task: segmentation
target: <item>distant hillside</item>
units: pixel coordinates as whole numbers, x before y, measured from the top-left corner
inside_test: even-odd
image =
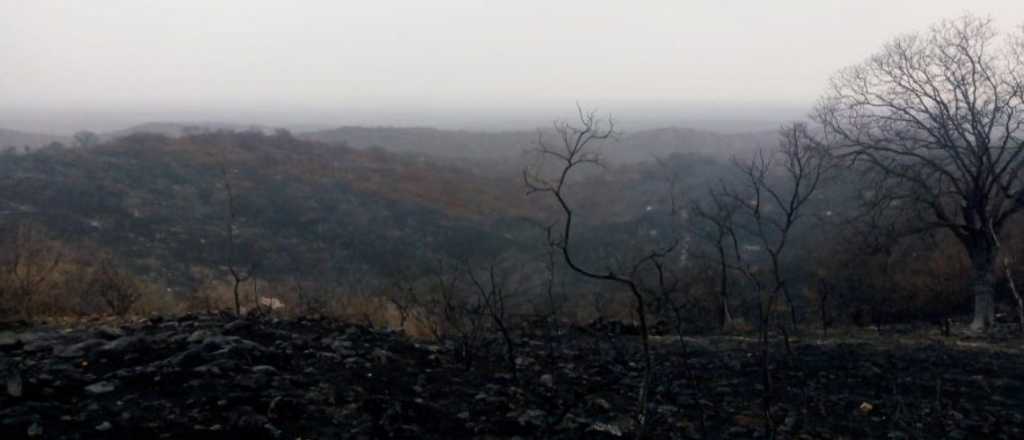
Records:
[[[536,133],[527,131],[487,132],[452,130],[441,130],[433,128],[421,127],[406,128],[402,127],[368,127],[350,126],[333,129],[299,134],[301,138],[332,144],[344,144],[354,148],[364,149],[372,147],[379,147],[392,151],[452,157],[460,157],[473,158],[518,155],[522,150],[530,147],[536,139]]]
[[[403,273],[427,270],[440,258],[473,258],[543,246],[542,225],[550,224],[557,209],[549,198],[528,198],[519,173],[512,165],[492,160],[466,164],[419,154],[398,153],[380,149],[358,149],[303,140],[284,132],[273,133],[216,131],[173,138],[155,134],[131,134],[92,148],[47,149],[0,159],[0,226],[28,221],[41,224],[61,238],[72,243],[96,243],[131,263],[137,272],[175,286],[188,286],[193,267],[224,273],[227,207],[224,173],[228,174],[235,196],[238,247],[248,262],[259,262],[261,277],[323,278],[346,274],[384,279]],[[727,172],[725,162],[699,154],[673,154],[657,165],[647,161],[590,170],[571,186],[581,228],[578,244],[596,255],[604,244],[632,240],[660,226],[638,226],[667,203],[666,165],[680,176],[679,188],[697,189]],[[684,196],[698,196],[701,192],[693,189]]]
[[[735,154],[744,154],[763,147],[774,147],[777,143],[777,134],[775,130],[743,133],[721,133],[710,131],[676,127],[627,132],[615,143],[606,148],[605,153],[611,160],[631,161],[629,162],[651,160],[653,156],[664,156],[674,153],[690,154],[695,153],[720,158],[727,158]]]
[[[216,268],[224,263],[226,201],[223,170],[227,170],[236,195],[239,246],[261,264],[262,275],[355,272],[382,274],[413,268],[441,255],[468,255],[510,245],[519,223],[508,221],[531,215],[519,182],[501,182],[448,166],[380,151],[363,151],[306,142],[286,135],[217,132],[174,139],[152,134],[133,135],[90,149],[47,150],[0,160],[0,222],[30,221],[43,224],[60,236],[71,240],[99,242],[135,264],[137,271],[181,284],[192,266]]]
[[[71,141],[70,137],[18,131],[0,128],[0,149],[5,150],[10,147],[13,147],[20,152],[22,148],[26,146],[32,149],[38,148],[56,142],[68,145]]]
[[[274,130],[265,126],[209,122],[149,122],[118,130],[104,133],[100,136],[107,141],[131,135],[144,133],[157,134],[174,138],[222,130],[235,131],[257,131],[269,134]]]
[[[441,130],[429,128],[366,127],[342,127],[334,129],[299,134],[304,139],[335,144],[344,144],[354,148],[380,147],[392,151],[471,159],[513,157],[536,144],[539,134],[535,131],[480,132],[471,131]],[[610,160],[624,162],[636,162],[650,160],[653,155],[662,156],[673,153],[699,153],[719,157],[727,157],[733,154],[747,152],[763,146],[775,146],[775,131],[727,134],[686,128],[667,128],[635,131],[625,133],[615,142],[609,142],[604,148],[605,155]],[[547,137],[553,134],[544,132]]]

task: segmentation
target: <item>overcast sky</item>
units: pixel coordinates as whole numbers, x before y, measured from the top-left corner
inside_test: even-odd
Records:
[[[0,126],[17,124],[51,111],[62,115],[85,111],[114,114],[135,113],[143,119],[247,114],[284,115],[294,110],[289,123],[302,123],[302,115],[310,115],[309,123],[326,123],[314,115],[341,114],[346,110],[406,115],[403,122],[433,112],[570,108],[574,102],[598,103],[607,109],[687,105],[738,108],[803,108],[811,105],[834,70],[863,59],[891,37],[967,11],[992,17],[1005,29],[1024,22],[1024,3],[1020,0],[829,0],[515,1],[420,1],[90,0],[86,1],[0,0]]]

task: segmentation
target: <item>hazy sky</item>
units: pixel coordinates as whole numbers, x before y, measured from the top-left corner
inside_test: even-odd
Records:
[[[834,70],[861,60],[897,33],[921,29],[934,21],[967,12],[991,16],[1005,29],[1024,22],[1024,3],[1020,0],[849,0],[751,1],[729,0],[621,1],[580,0],[514,1],[264,1],[246,0],[88,1],[0,0],[0,123],[50,111],[143,112],[152,117],[248,112],[270,114],[334,114],[345,110],[414,115],[431,112],[569,107],[577,100],[609,107],[673,106],[681,103],[752,108],[762,106],[801,108],[813,102]]]

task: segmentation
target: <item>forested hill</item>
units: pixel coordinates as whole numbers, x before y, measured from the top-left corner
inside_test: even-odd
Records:
[[[139,271],[172,281],[182,279],[192,266],[219,267],[224,263],[228,202],[224,184],[226,175],[234,193],[239,255],[259,264],[264,274],[330,271],[323,266],[345,266],[347,271],[386,272],[422,263],[439,253],[486,252],[489,247],[506,246],[515,232],[501,229],[530,226],[519,218],[529,217],[522,188],[419,158],[406,157],[381,151],[362,151],[307,142],[285,135],[221,132],[173,139],[153,134],[132,135],[91,149],[45,149],[32,154],[6,154],[0,161],[0,210],[7,225],[19,221],[39,223],[65,241],[101,243],[129,261]]]
[[[452,157],[477,159],[514,157],[536,144],[539,135],[554,136],[548,131],[522,131],[482,132],[473,131],[441,130],[431,128],[359,127],[341,127],[334,129],[299,134],[301,138],[328,143],[341,143],[357,148],[381,147],[389,150]],[[727,134],[688,128],[670,127],[626,132],[602,151],[609,160],[617,162],[636,162],[649,161],[654,156],[661,156],[673,153],[700,153],[724,159],[734,154],[742,154],[759,147],[772,147],[776,141],[776,133],[772,131]]]
[[[186,285],[196,267],[223,274],[227,260],[228,197],[225,184],[230,184],[235,199],[236,265],[258,264],[261,277],[315,278],[331,272],[383,279],[429,267],[439,258],[467,259],[543,248],[542,226],[553,221],[554,206],[544,199],[529,199],[518,171],[490,160],[470,168],[435,156],[391,152],[384,149],[358,149],[303,140],[281,131],[275,133],[218,131],[173,138],[157,134],[134,134],[91,148],[46,148],[30,154],[5,154],[0,162],[0,212],[6,225],[22,223],[40,224],[64,242],[107,248],[136,271],[172,285]],[[649,162],[598,169],[576,188],[582,225],[600,230],[627,230],[654,207],[665,204],[667,163],[683,174],[685,187],[720,176],[725,163],[705,156],[676,154],[659,164]],[[611,239],[608,233],[594,233],[598,238]],[[630,240],[628,233],[614,238]]]

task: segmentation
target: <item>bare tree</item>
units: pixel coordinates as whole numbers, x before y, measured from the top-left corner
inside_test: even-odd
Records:
[[[4,245],[4,251],[0,256],[0,299],[13,305],[13,312],[23,318],[31,317],[34,300],[53,279],[58,268],[65,256],[63,250],[49,239],[42,228],[34,225],[24,224],[14,227],[11,235],[3,238],[11,240]],[[0,307],[10,307],[5,304],[0,304]]]
[[[467,371],[472,368],[478,354],[485,342],[487,329],[485,307],[480,296],[466,295],[462,268],[457,264],[440,261],[434,276],[433,295],[424,302],[429,311],[430,316],[435,320],[432,331],[438,341],[452,340],[456,346],[458,355]]]
[[[549,244],[560,251],[562,258],[571,270],[587,278],[609,282],[623,287],[631,294],[639,326],[642,347],[644,375],[639,393],[637,416],[639,424],[638,437],[644,437],[646,430],[653,368],[652,363],[645,293],[642,279],[655,269],[655,264],[664,260],[677,248],[678,239],[656,249],[647,251],[620,269],[609,267],[602,269],[584,266],[572,249],[572,236],[576,214],[570,202],[568,189],[573,172],[585,166],[598,166],[602,164],[600,154],[592,150],[593,144],[613,138],[617,135],[613,120],[599,118],[594,111],[587,112],[577,105],[578,125],[561,121],[553,123],[557,141],[551,144],[540,133],[535,151],[540,163],[523,171],[524,182],[529,194],[547,194],[555,200],[562,213],[560,231],[550,231]],[[554,164],[553,176],[543,172],[548,160]]]
[[[100,143],[100,137],[95,133],[91,131],[83,130],[84,131],[79,131],[74,134],[73,137],[76,144],[79,148],[87,148],[92,147]]]
[[[724,196],[722,191],[717,191],[712,187],[705,203],[695,203],[692,209],[695,217],[712,227],[707,233],[697,235],[702,238],[714,248],[717,269],[720,318],[719,322],[722,328],[727,328],[731,323],[733,318],[729,303],[730,299],[729,289],[730,281],[730,274],[736,266],[736,259],[740,257],[739,245],[735,225],[736,217],[739,206],[734,199]]]
[[[883,176],[891,183],[885,198],[916,206],[921,224],[934,228],[944,228],[956,235],[970,259],[972,273],[969,287],[975,297],[973,329],[981,332],[990,326],[994,317],[994,272],[997,246],[995,239],[1012,217],[1024,208],[1024,29],[1007,37],[1005,46],[997,44],[999,35],[991,20],[968,15],[938,23],[925,32],[905,35],[891,41],[866,61],[841,71],[831,79],[830,89],[815,112],[815,119],[822,124],[839,154]]]
[[[479,296],[483,311],[500,334],[505,345],[506,360],[513,375],[517,376],[516,359],[516,343],[511,331],[509,323],[510,302],[514,297],[518,290],[511,280],[509,275],[499,267],[500,262],[493,262],[488,265],[484,274],[478,274],[469,263],[465,264],[466,272],[470,282]]]
[[[749,221],[743,226],[745,233],[757,241],[757,248],[767,254],[770,294],[781,294],[789,306],[791,322],[795,328],[798,320],[796,309],[783,267],[784,255],[791,243],[795,226],[808,216],[806,207],[820,188],[831,168],[833,162],[821,143],[810,135],[803,124],[795,124],[783,128],[780,133],[779,149],[771,154],[761,150],[750,161],[733,160],[742,175],[740,186],[733,188],[725,188],[724,193]],[[777,169],[781,170],[781,177],[771,175]],[[735,231],[726,230],[731,237],[735,238]]]
[[[216,305],[211,290],[215,280],[214,274],[209,270],[204,267],[189,267],[190,288],[186,300],[186,310],[209,313],[216,309]]]
[[[106,256],[93,271],[86,289],[89,293],[101,299],[110,311],[117,316],[126,316],[134,306],[142,298],[144,287],[130,274],[117,268],[112,258]]]
[[[729,204],[739,211],[731,216],[735,225],[725,229],[733,244],[736,262],[733,267],[749,281],[759,299],[759,333],[761,345],[761,361],[765,428],[767,433],[774,433],[775,427],[772,417],[769,335],[779,296],[784,297],[789,307],[791,324],[796,331],[798,322],[796,310],[783,262],[792,241],[794,229],[808,214],[808,206],[821,187],[834,163],[821,143],[811,135],[804,124],[795,124],[781,128],[779,150],[769,153],[761,150],[748,161],[733,160],[741,175],[739,184],[735,186],[723,186],[722,191],[711,199],[724,198],[730,200]],[[764,276],[757,258],[745,256],[736,241],[737,230],[757,241],[757,248],[767,256],[767,276]],[[783,334],[787,352],[792,353],[785,324],[778,322],[778,328]]]
[[[419,300],[413,278],[407,275],[399,273],[395,275],[391,284],[386,290],[384,296],[386,300],[393,308],[398,315],[399,319],[399,330],[403,332],[407,331],[407,325],[410,319],[413,318],[416,310],[419,305]]]
[[[251,279],[256,267],[256,261],[251,262],[246,269],[241,267],[237,264],[236,221],[236,200],[229,172],[226,163],[226,154],[222,157],[221,164],[222,184],[226,194],[227,211],[225,221],[226,243],[226,264],[233,281],[233,293],[236,315],[241,315],[240,285]]]
[[[545,246],[542,259],[544,263],[543,277],[540,287],[542,296],[540,309],[544,327],[544,341],[547,348],[548,361],[553,362],[555,355],[555,339],[560,333],[565,311],[567,300],[565,293],[565,286],[566,278],[559,272],[558,261],[560,255],[555,247]],[[547,228],[547,236],[550,236],[550,228]]]

